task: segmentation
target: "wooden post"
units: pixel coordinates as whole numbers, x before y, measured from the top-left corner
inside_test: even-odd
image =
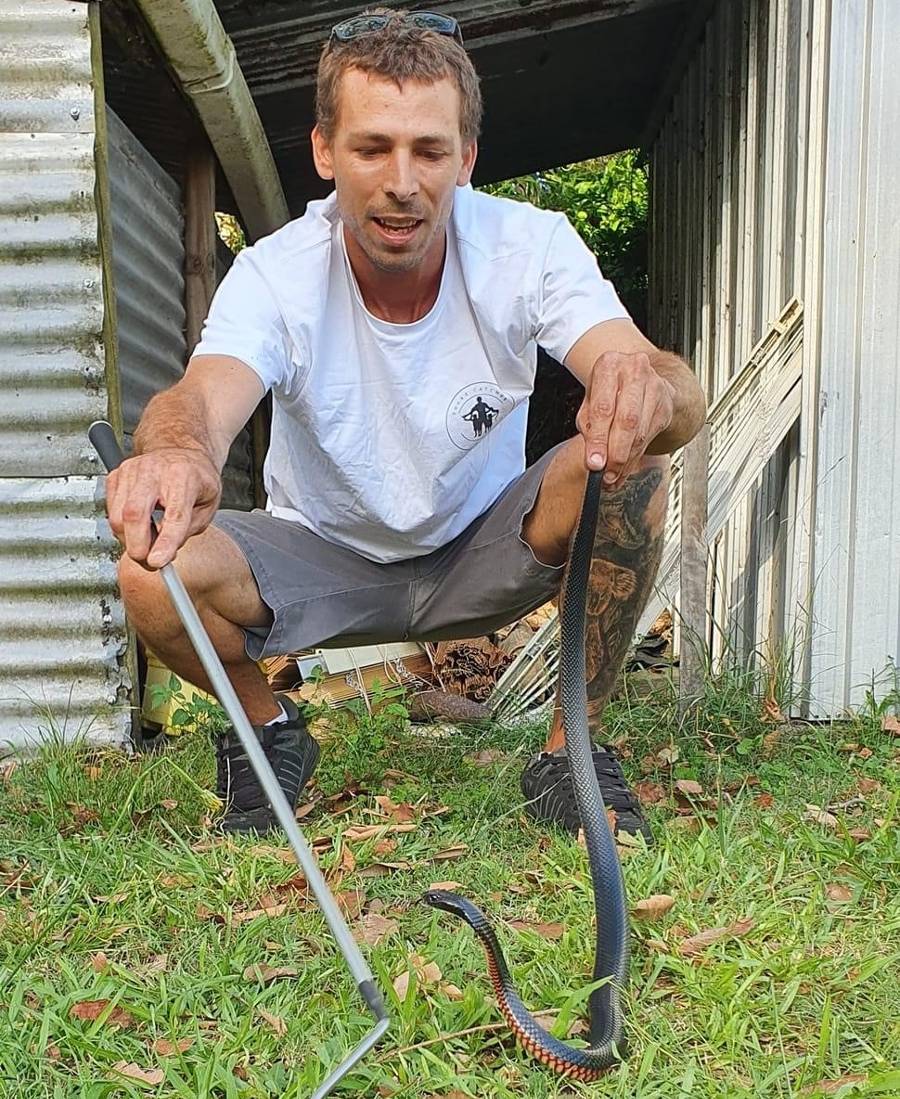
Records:
[[[708,552],[706,532],[708,513],[709,430],[708,423],[684,449],[681,501],[680,636],[679,710],[683,714],[702,693],[706,659],[707,603],[707,560]]]
[[[188,360],[198,341],[216,286],[216,248],[217,232],[215,220],[215,158],[206,136],[198,133],[191,143],[191,150],[187,155],[185,166],[184,200],[185,208],[185,302],[186,318],[185,327]]]

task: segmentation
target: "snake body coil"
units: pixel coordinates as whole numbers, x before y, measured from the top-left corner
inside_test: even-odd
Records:
[[[620,996],[627,982],[629,959],[628,918],[624,881],[614,841],[593,764],[586,709],[585,612],[592,549],[599,507],[602,471],[589,472],[582,510],[571,553],[562,608],[560,674],[562,708],[566,748],[588,854],[596,909],[597,936],[593,980],[605,982],[590,995],[590,1047],[577,1049],[554,1037],[537,1022],[516,993],[499,943],[484,913],[475,905],[454,892],[430,890],[423,898],[431,906],[454,914],[470,926],[483,945],[499,1006],[525,1050],[555,1071],[583,1081],[595,1080],[624,1056],[624,1016]]]

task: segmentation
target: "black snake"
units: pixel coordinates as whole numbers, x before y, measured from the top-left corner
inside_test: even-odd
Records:
[[[589,472],[583,504],[569,562],[561,619],[560,681],[565,743],[588,854],[596,908],[597,936],[593,980],[605,982],[590,995],[590,1046],[578,1049],[554,1037],[536,1021],[516,992],[498,940],[484,913],[474,904],[455,893],[434,889],[424,894],[425,903],[464,919],[482,943],[500,1009],[527,1052],[559,1073],[587,1082],[598,1078],[625,1055],[624,1014],[620,998],[627,982],[629,962],[629,933],[627,903],[621,867],[593,764],[587,718],[585,659],[585,611],[592,550],[599,507],[602,471]]]

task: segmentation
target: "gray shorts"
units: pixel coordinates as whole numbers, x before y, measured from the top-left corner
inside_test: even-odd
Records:
[[[247,653],[253,660],[309,648],[391,643],[399,640],[434,641],[482,636],[527,614],[558,593],[564,569],[539,563],[521,535],[523,520],[533,506],[545,472],[555,453],[555,447],[517,478],[488,510],[451,542],[425,556],[384,564],[373,562],[348,549],[331,544],[296,522],[275,518],[261,509],[245,512],[224,509],[216,514],[214,525],[229,535],[245,555],[264,601],[274,613],[272,628],[245,628]]]

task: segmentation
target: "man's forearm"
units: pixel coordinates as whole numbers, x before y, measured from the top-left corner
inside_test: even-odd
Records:
[[[216,440],[209,427],[209,413],[200,395],[179,384],[154,396],[146,407],[134,436],[134,454],[142,454],[169,448],[195,450],[205,454],[220,474],[227,457],[227,446]]]
[[[646,451],[649,454],[670,454],[684,446],[699,432],[706,418],[706,402],[704,394],[693,372],[679,356],[671,352],[659,351],[650,355],[651,365],[662,378],[673,386],[675,390],[673,417],[670,426],[652,440]]]

